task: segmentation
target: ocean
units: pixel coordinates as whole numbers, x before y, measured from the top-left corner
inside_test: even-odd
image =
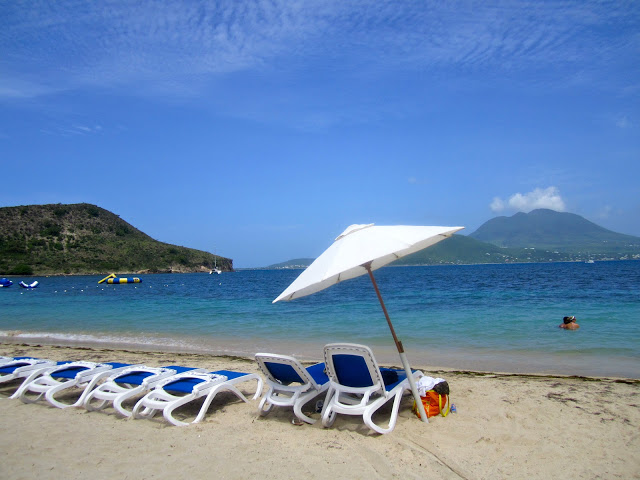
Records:
[[[102,276],[76,276],[13,278],[14,286],[0,289],[0,342],[39,343],[252,356],[258,351],[296,355],[303,360],[321,360],[323,344],[334,342],[362,343],[372,347],[380,363],[399,365],[398,356],[372,285],[366,276],[340,283],[313,295],[289,302],[271,303],[297,276],[302,270],[246,270],[219,275],[199,274],[139,275],[143,283],[118,285],[98,284]],[[412,364],[433,369],[443,368],[500,372],[557,374],[640,378],[640,261],[611,262],[401,267],[385,267],[374,272],[397,333]],[[576,315],[581,328],[575,332],[557,328],[565,315]],[[39,287],[31,290],[20,288],[18,281],[40,281]]]

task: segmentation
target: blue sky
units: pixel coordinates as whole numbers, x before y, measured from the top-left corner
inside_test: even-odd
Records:
[[[578,1],[293,1],[30,1],[0,0],[0,206],[87,202],[106,208],[158,240],[214,252],[234,259],[235,267],[264,266],[293,258],[317,256],[351,223],[465,226],[468,234],[494,216],[545,207],[575,213],[614,231],[640,236],[640,1]]]

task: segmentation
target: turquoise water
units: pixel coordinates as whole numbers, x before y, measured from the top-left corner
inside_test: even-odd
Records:
[[[640,377],[640,261],[616,262],[416,267],[387,267],[374,272],[398,335],[413,365],[494,371]],[[323,345],[337,340],[371,345],[381,363],[399,363],[391,337],[375,293],[367,276],[348,281],[311,296],[289,302],[271,303],[300,273],[299,269],[274,271],[241,271],[219,275],[197,274],[144,275],[140,284],[112,285],[96,284],[103,276],[37,277],[41,285],[35,290],[21,289],[16,278],[12,287],[0,289],[0,341],[37,342],[57,344],[96,345],[253,356],[258,350],[294,354],[306,359],[321,359]],[[565,315],[575,315],[582,329],[567,332],[557,328]]]

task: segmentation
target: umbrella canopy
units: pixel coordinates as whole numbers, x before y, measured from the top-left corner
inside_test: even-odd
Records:
[[[283,292],[273,301],[290,300],[312,294],[342,281],[367,274],[368,270],[365,266],[369,264],[372,271],[388,264],[400,258],[428,247],[452,235],[465,227],[413,226],[377,226],[370,224],[366,225],[352,225],[346,229],[324,253],[319,257]]]
[[[352,225],[346,229],[324,253],[319,257],[283,292],[273,301],[290,300],[312,294],[342,281],[363,275],[369,274],[397,348],[413,393],[422,420],[426,422],[427,418],[402,344],[398,339],[372,272],[377,269],[409,254],[414,253],[437,243],[465,227],[419,226],[376,226],[372,223],[364,225]]]

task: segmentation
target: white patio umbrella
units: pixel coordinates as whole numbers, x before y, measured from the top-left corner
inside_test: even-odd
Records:
[[[410,383],[411,389],[423,421],[428,422],[402,343],[397,337],[392,323],[372,272],[400,258],[428,247],[452,235],[465,227],[419,226],[376,226],[372,224],[352,225],[336,238],[333,244],[306,269],[298,277],[290,286],[273,301],[290,300],[312,294],[339,282],[367,274],[369,275],[377,295]]]

